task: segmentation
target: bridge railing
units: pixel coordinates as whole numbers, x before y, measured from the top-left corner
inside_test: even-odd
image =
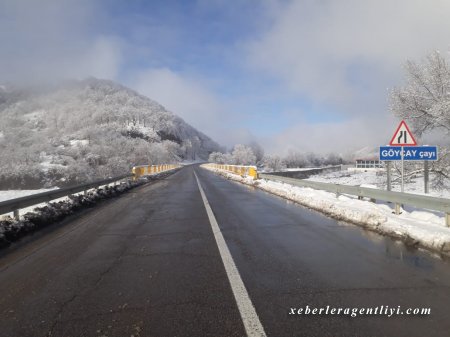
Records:
[[[142,176],[149,175],[166,171],[174,169],[181,167],[181,165],[177,164],[163,164],[161,165],[150,165],[134,166],[132,169],[133,179],[137,179]]]
[[[255,166],[234,165],[222,164],[209,163],[204,165],[215,169],[224,170],[228,172],[233,173],[240,175],[244,177],[250,177],[256,180],[258,177],[257,167]]]
[[[117,183],[125,179],[132,178],[135,180],[142,176],[158,173],[174,169],[180,167],[180,165],[172,164],[166,164],[162,165],[138,166],[133,168],[131,173],[119,176],[83,184],[71,187],[63,188],[35,194],[18,198],[7,200],[0,202],[0,215],[12,212],[14,217],[18,220],[20,215],[19,210],[24,208],[58,199],[82,192],[86,192],[91,189],[111,184]]]
[[[269,180],[282,182],[297,186],[323,190],[329,192],[336,193],[336,195],[344,194],[356,196],[360,199],[363,198],[368,198],[372,201],[380,200],[393,203],[395,208],[395,214],[400,215],[401,205],[406,205],[443,212],[445,215],[445,222],[447,226],[450,226],[450,199],[407,193],[388,191],[372,188],[336,184],[319,182],[305,180],[285,177],[267,174],[259,174],[260,178]]]

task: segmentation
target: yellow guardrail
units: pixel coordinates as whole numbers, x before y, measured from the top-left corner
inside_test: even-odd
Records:
[[[205,165],[208,166],[212,168],[226,171],[232,173],[240,175],[243,177],[247,177],[245,176],[251,177],[255,180],[258,179],[258,174],[256,166],[247,166],[237,165],[219,164],[210,163]]]
[[[150,175],[170,170],[181,167],[181,165],[177,164],[164,164],[160,165],[150,165],[136,166],[132,168],[133,180],[135,180],[142,176]]]

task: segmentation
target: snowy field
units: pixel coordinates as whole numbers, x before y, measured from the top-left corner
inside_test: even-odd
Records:
[[[308,180],[320,182],[346,185],[359,186],[365,184],[373,185],[380,189],[386,189],[386,182],[387,180],[385,171],[374,172],[376,171],[346,171],[331,172],[312,176],[306,180]],[[421,194],[425,195],[424,190],[424,180],[423,175],[417,175],[415,178],[411,178],[411,181],[405,181],[405,192],[408,193]],[[450,188],[439,190],[433,189],[430,183],[429,189],[429,193],[428,195],[437,197],[450,198]],[[393,175],[392,191],[400,191],[401,189],[399,181],[394,181],[394,177]],[[432,177],[430,174],[430,181]],[[450,181],[448,183],[450,186]]]
[[[376,204],[366,200],[361,200],[348,196],[342,195],[338,197],[333,193],[290,185],[289,184],[262,179],[255,181],[250,178],[242,178],[241,176],[203,166],[205,168],[220,174],[228,179],[256,187],[321,212],[333,218],[357,224],[374,231],[400,239],[413,245],[417,245],[450,256],[450,228],[445,226],[444,216],[439,216],[430,212],[414,210],[409,212],[404,209],[400,215],[394,215],[392,207],[385,204]],[[320,181],[345,183],[356,185],[361,182],[368,184],[369,182],[376,183],[376,181],[364,179],[364,177],[373,177],[372,173],[367,172],[351,177],[336,177]]]

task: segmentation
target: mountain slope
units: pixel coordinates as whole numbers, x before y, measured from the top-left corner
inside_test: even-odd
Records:
[[[16,88],[9,86],[0,86],[0,150],[2,154],[0,161],[0,188],[39,187],[46,185],[65,185],[128,172],[133,165],[164,163],[186,160],[207,159],[209,153],[219,149],[219,145],[156,102],[114,82],[91,78],[81,81],[68,81],[57,86],[38,88]]]

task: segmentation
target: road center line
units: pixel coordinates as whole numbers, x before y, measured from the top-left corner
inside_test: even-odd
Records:
[[[265,332],[253,305],[243,282],[229,250],[210,205],[207,199],[198,177],[194,170],[194,173],[206,210],[218,248],[236,301],[246,332],[248,337],[259,336],[266,336]]]

